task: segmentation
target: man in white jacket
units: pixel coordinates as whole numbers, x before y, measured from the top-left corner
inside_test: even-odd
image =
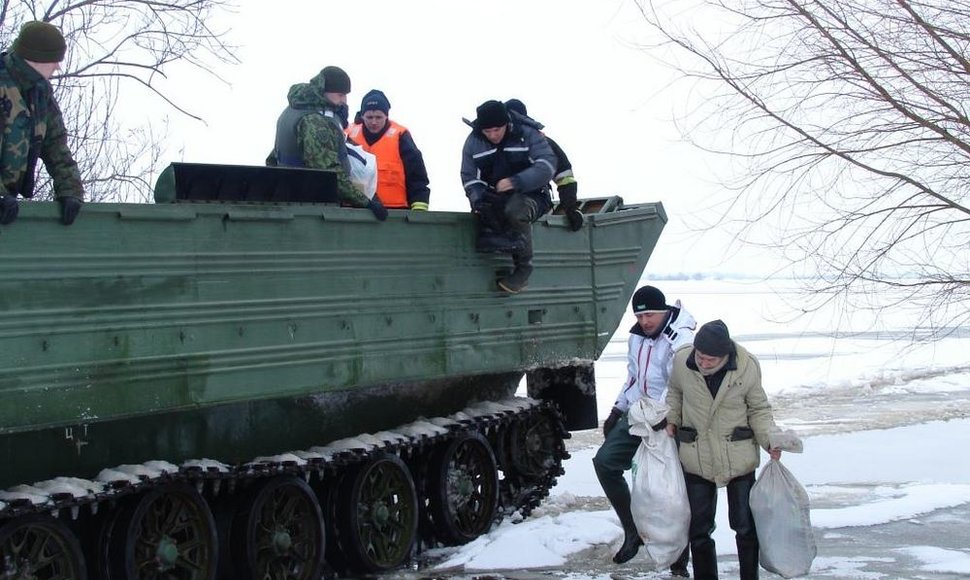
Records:
[[[696,321],[678,302],[673,306],[667,305],[665,295],[654,286],[643,286],[634,293],[631,306],[638,322],[631,328],[628,343],[628,376],[604,425],[604,441],[593,460],[596,474],[624,529],[624,543],[613,559],[617,563],[626,562],[636,555],[642,543],[630,509],[630,491],[622,473],[630,468],[642,438],[629,434],[628,410],[641,396],[660,401],[665,401],[675,351],[681,347],[692,345]],[[685,562],[679,561],[671,568],[675,574],[685,569]],[[662,423],[653,428],[659,430],[666,426]]]

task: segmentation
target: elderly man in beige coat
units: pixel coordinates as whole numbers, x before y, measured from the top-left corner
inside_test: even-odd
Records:
[[[691,512],[689,535],[695,580],[714,580],[718,578],[715,545],[712,536],[719,487],[727,487],[730,526],[735,531],[741,580],[758,579],[759,545],[748,499],[760,460],[760,449],[768,450],[772,458],[780,458],[781,450],[769,449],[769,433],[775,426],[770,405],[761,383],[761,371],[757,358],[731,339],[727,326],[719,319],[703,325],[696,333],[692,348],[684,348],[676,352],[666,400],[669,406],[667,433],[678,438],[681,461],[684,469]]]

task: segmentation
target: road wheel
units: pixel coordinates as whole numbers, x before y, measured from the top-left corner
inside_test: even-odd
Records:
[[[130,500],[104,525],[99,545],[100,568],[102,577],[111,580],[144,580],[167,579],[192,580],[214,580],[216,572],[218,555],[215,523],[206,502],[194,488],[183,484],[171,484],[147,492]]]
[[[229,548],[232,562],[226,562],[236,571],[230,576],[235,579],[256,580],[316,580],[323,577],[325,534],[321,509],[314,493],[304,480],[294,477],[276,477],[261,485],[251,493],[242,495],[234,516],[230,533]]]
[[[430,464],[428,483],[429,506],[437,537],[447,545],[465,544],[484,533],[490,528],[495,518],[498,505],[498,474],[495,456],[487,440],[477,432],[452,440],[434,456]]]
[[[86,580],[87,575],[84,557],[77,538],[69,528],[59,521],[47,515],[28,515],[6,523],[0,530],[0,578],[23,579]]]
[[[349,566],[357,572],[383,572],[399,567],[407,560],[415,543],[418,520],[418,507],[414,482],[410,472],[402,460],[394,455],[384,454],[369,460],[349,472],[341,483],[335,513],[340,546]]]

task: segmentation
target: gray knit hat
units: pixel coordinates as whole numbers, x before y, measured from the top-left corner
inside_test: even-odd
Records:
[[[693,343],[696,350],[708,356],[719,357],[725,356],[734,351],[734,344],[730,336],[727,326],[722,320],[718,319],[702,325],[696,334]]]
[[[66,51],[66,42],[58,28],[46,22],[38,21],[29,21],[23,25],[13,45],[13,52],[25,60],[40,63],[56,63],[63,61]]]

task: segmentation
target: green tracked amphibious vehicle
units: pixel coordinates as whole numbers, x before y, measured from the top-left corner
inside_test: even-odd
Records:
[[[73,227],[60,225],[56,203],[24,202],[17,222],[0,228],[0,561],[2,578],[149,579],[318,579],[325,573],[354,574],[395,569],[424,547],[468,543],[506,514],[533,510],[561,474],[568,430],[596,426],[593,366],[615,330],[667,219],[660,204],[626,205],[617,197],[582,200],[587,223],[575,233],[555,211],[534,225],[535,269],[527,291],[511,297],[496,290],[495,281],[511,263],[507,256],[475,252],[475,217],[468,213],[392,211],[382,224],[367,210],[340,207],[317,193],[332,175],[308,170],[176,165],[176,199],[156,204],[87,203]],[[524,376],[529,397],[515,396]]]

